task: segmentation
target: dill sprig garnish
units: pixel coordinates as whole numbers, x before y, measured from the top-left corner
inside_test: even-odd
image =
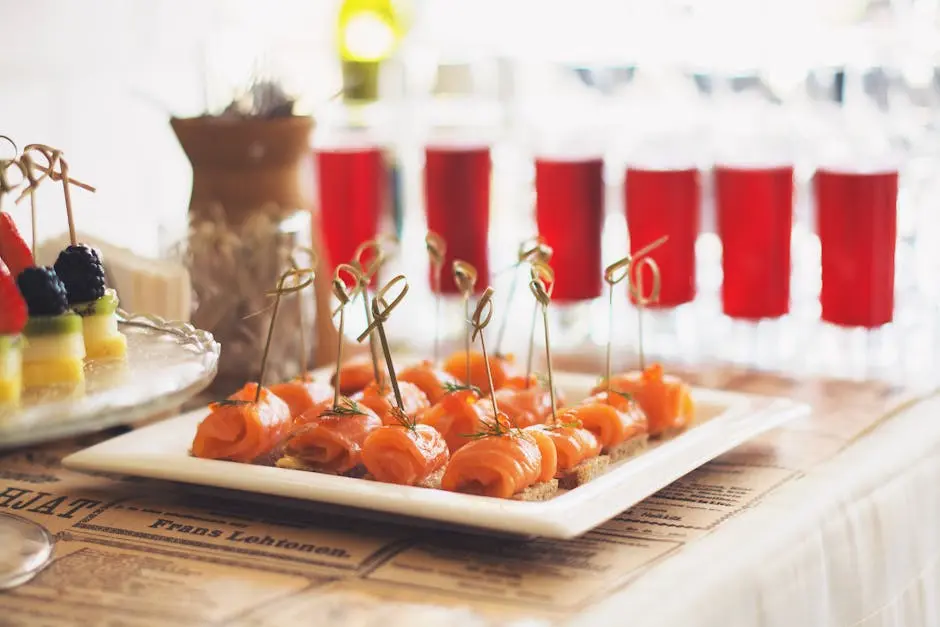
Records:
[[[628,392],[623,391],[610,387],[610,393],[617,394],[629,401],[633,401],[634,399],[633,395]],[[607,377],[602,376],[598,378],[597,388],[605,388],[607,387]],[[604,391],[606,394],[607,390],[605,389]]]
[[[410,416],[402,409],[398,407],[393,407],[389,410],[389,414],[403,427],[412,431],[416,431],[417,422],[415,416]]]
[[[474,393],[478,396],[482,396],[482,392],[480,388],[474,385],[469,385],[450,382],[445,382],[442,386],[447,393],[452,393],[462,391],[470,391]]]
[[[337,405],[321,413],[321,416],[339,416],[366,415],[360,406],[353,400],[347,397],[342,397]]]
[[[469,434],[461,434],[461,437],[475,440],[490,437],[497,437],[507,435],[522,436],[523,432],[519,427],[509,426],[499,419],[494,420],[486,419],[482,421],[482,428],[477,432]]]

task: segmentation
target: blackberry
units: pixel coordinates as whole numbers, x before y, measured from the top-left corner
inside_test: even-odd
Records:
[[[55,270],[67,290],[69,304],[87,303],[92,302],[102,297],[105,292],[105,276],[101,261],[96,251],[84,244],[69,246],[60,253],[54,265]]]
[[[67,290],[52,267],[33,267],[27,268],[21,272],[17,278],[17,284],[22,295],[27,304],[29,316],[52,316],[64,314],[68,309]]]

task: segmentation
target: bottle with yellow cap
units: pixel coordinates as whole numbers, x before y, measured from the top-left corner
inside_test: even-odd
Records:
[[[406,5],[397,0],[343,0],[339,10],[337,43],[342,64],[344,99],[348,101],[368,102],[378,99],[380,67],[382,63],[392,57],[405,33],[408,13]]]

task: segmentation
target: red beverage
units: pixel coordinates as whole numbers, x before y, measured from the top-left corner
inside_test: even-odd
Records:
[[[380,214],[384,205],[387,176],[381,149],[377,147],[345,149],[316,149],[316,160],[320,214],[324,242],[330,265],[333,269],[341,263],[349,263],[360,243],[376,238]]]
[[[661,290],[658,304],[649,306],[667,308],[691,302],[695,295],[695,244],[699,229],[700,193],[699,173],[697,169],[654,170],[629,167],[626,172],[625,191],[626,213],[631,245],[631,255],[665,235],[670,239],[648,255],[657,262],[661,273]],[[651,282],[647,276],[645,290],[650,290]]]
[[[466,147],[435,146],[426,148],[426,157],[424,183],[428,229],[441,235],[446,244],[445,266],[441,276],[441,292],[453,294],[458,293],[451,270],[453,260],[459,259],[472,264],[478,272],[477,291],[482,292],[489,284],[488,238],[489,223],[491,166],[490,151],[488,146]]]
[[[897,171],[856,173],[821,169],[816,172],[814,183],[817,207],[818,230],[821,246],[822,286],[821,293],[822,319],[833,324],[857,327],[876,328],[893,320],[898,178]]]
[[[732,318],[751,319],[776,318],[789,312],[791,235],[793,211],[793,168],[789,166],[747,168],[743,167],[717,166],[715,172],[717,227],[723,245],[722,264],[723,271],[722,296],[724,313]]]
[[[601,295],[603,286],[602,280],[601,235],[603,224],[604,197],[603,160],[599,158],[569,161],[540,158],[535,160],[536,213],[539,233],[554,250],[551,263],[555,272],[553,299],[561,301],[577,301],[593,299]]]

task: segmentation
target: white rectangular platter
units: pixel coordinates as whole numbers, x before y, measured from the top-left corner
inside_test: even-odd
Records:
[[[350,514],[368,517],[370,512],[419,518],[446,524],[505,533],[558,538],[576,537],[613,517],[710,460],[788,420],[809,414],[809,407],[786,399],[761,397],[693,387],[697,411],[696,423],[684,432],[668,440],[653,443],[641,455],[613,464],[608,472],[586,484],[542,502],[521,502],[421,488],[386,484],[367,480],[231,462],[193,458],[188,452],[196,429],[207,410],[188,413],[123,435],[71,455],[62,462],[68,468],[151,478],[291,498],[351,508]],[[554,380],[570,403],[586,397],[597,380],[593,376],[558,372]]]

